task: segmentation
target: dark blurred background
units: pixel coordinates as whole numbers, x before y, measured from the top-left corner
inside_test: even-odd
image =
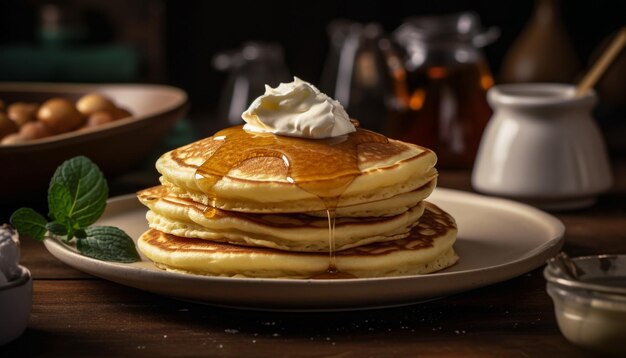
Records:
[[[48,4],[56,5],[66,12],[62,21],[66,24],[82,23],[82,39],[91,45],[114,44],[118,47],[108,47],[109,55],[123,59],[129,68],[116,75],[120,82],[139,82],[166,83],[183,88],[190,94],[192,106],[189,116],[194,122],[211,121],[227,76],[211,66],[212,57],[219,51],[237,48],[247,40],[275,42],[284,47],[286,65],[293,74],[314,83],[319,82],[329,45],[327,26],[332,19],[341,18],[362,22],[379,22],[386,32],[393,32],[408,16],[450,13],[469,10],[477,12],[485,26],[498,26],[501,31],[500,39],[483,49],[497,83],[502,59],[533,12],[533,1],[460,0],[416,1],[389,0],[383,1],[367,1],[345,0],[308,2],[278,1],[270,2],[236,1],[216,2],[212,1],[120,0],[12,1],[0,1],[0,52],[20,46],[25,47],[47,41],[41,33],[46,21],[41,10]],[[583,66],[588,65],[591,54],[601,41],[625,23],[626,1],[565,1],[561,3],[561,14],[577,55]],[[64,78],[50,77],[37,71],[8,72],[0,70],[0,80],[43,80],[60,81]],[[103,81],[99,76],[85,76],[84,81]],[[36,64],[37,59],[27,59],[25,54],[23,65]],[[117,79],[113,73],[108,78]]]

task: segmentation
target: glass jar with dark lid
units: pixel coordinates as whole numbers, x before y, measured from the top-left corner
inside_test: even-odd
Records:
[[[475,157],[483,130],[491,114],[486,98],[486,92],[493,84],[493,79],[481,49],[499,36],[499,31],[495,28],[486,29],[481,26],[479,17],[475,13],[468,12],[450,15],[417,17],[407,19],[393,34],[393,39],[401,51],[396,58],[390,57],[389,62],[393,80],[393,99],[390,103],[390,111],[386,129],[389,136],[428,147],[436,151],[441,167],[471,168]]]

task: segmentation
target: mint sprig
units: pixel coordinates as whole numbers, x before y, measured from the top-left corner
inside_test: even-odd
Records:
[[[97,221],[104,211],[108,194],[108,186],[106,180],[97,165],[84,156],[78,156],[66,161],[59,166],[52,177],[48,191],[48,216],[50,220],[30,208],[20,208],[12,214],[10,221],[20,234],[28,236],[40,241],[44,239],[46,235],[68,242],[75,240],[78,251],[86,256],[102,260],[120,262],[132,262],[140,260],[133,241],[125,232],[120,229],[113,227],[89,226]]]

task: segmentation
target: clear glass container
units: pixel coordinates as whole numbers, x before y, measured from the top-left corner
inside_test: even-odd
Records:
[[[388,57],[393,77],[393,89],[394,99],[391,103],[386,133],[391,137],[425,146],[437,151],[440,166],[456,168],[471,168],[475,157],[483,130],[491,114],[486,98],[486,92],[493,84],[493,79],[481,48],[499,37],[499,31],[494,28],[486,30],[481,27],[480,20],[476,14],[469,12],[451,15],[410,18],[393,33],[393,39],[400,48],[399,58]]]
[[[218,106],[219,123],[221,127],[233,126],[243,123],[241,115],[255,98],[263,94],[265,90],[265,85],[275,87],[282,82],[290,82],[292,79],[284,61],[284,52],[281,45],[274,43],[249,42],[244,44],[239,50],[221,52],[213,57],[213,67],[218,70],[228,72],[228,76]]]
[[[386,101],[389,95],[391,81],[384,54],[384,45],[388,42],[380,24],[374,23],[362,24],[340,19],[331,22],[328,27],[330,46],[320,83],[320,90],[329,96],[337,100],[343,105],[350,117],[358,120],[361,127],[376,131],[382,131],[387,113]]]
[[[597,256],[580,257],[572,259],[581,273],[579,277],[575,279],[549,265],[544,269],[544,275],[547,281],[547,291],[553,300],[555,308],[555,313],[559,327],[563,335],[571,342],[582,347],[600,352],[621,355],[626,353],[626,255],[601,255]]]

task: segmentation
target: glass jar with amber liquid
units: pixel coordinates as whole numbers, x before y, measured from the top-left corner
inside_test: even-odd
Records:
[[[431,148],[438,154],[438,167],[455,168],[472,168],[481,137],[491,112],[486,100],[486,92],[493,84],[493,78],[480,48],[499,36],[498,29],[483,30],[480,26],[478,17],[471,12],[453,15],[410,18],[393,33],[396,49],[387,51],[387,60],[393,81],[392,92],[388,105],[389,113],[386,123],[386,134],[390,137]]]

